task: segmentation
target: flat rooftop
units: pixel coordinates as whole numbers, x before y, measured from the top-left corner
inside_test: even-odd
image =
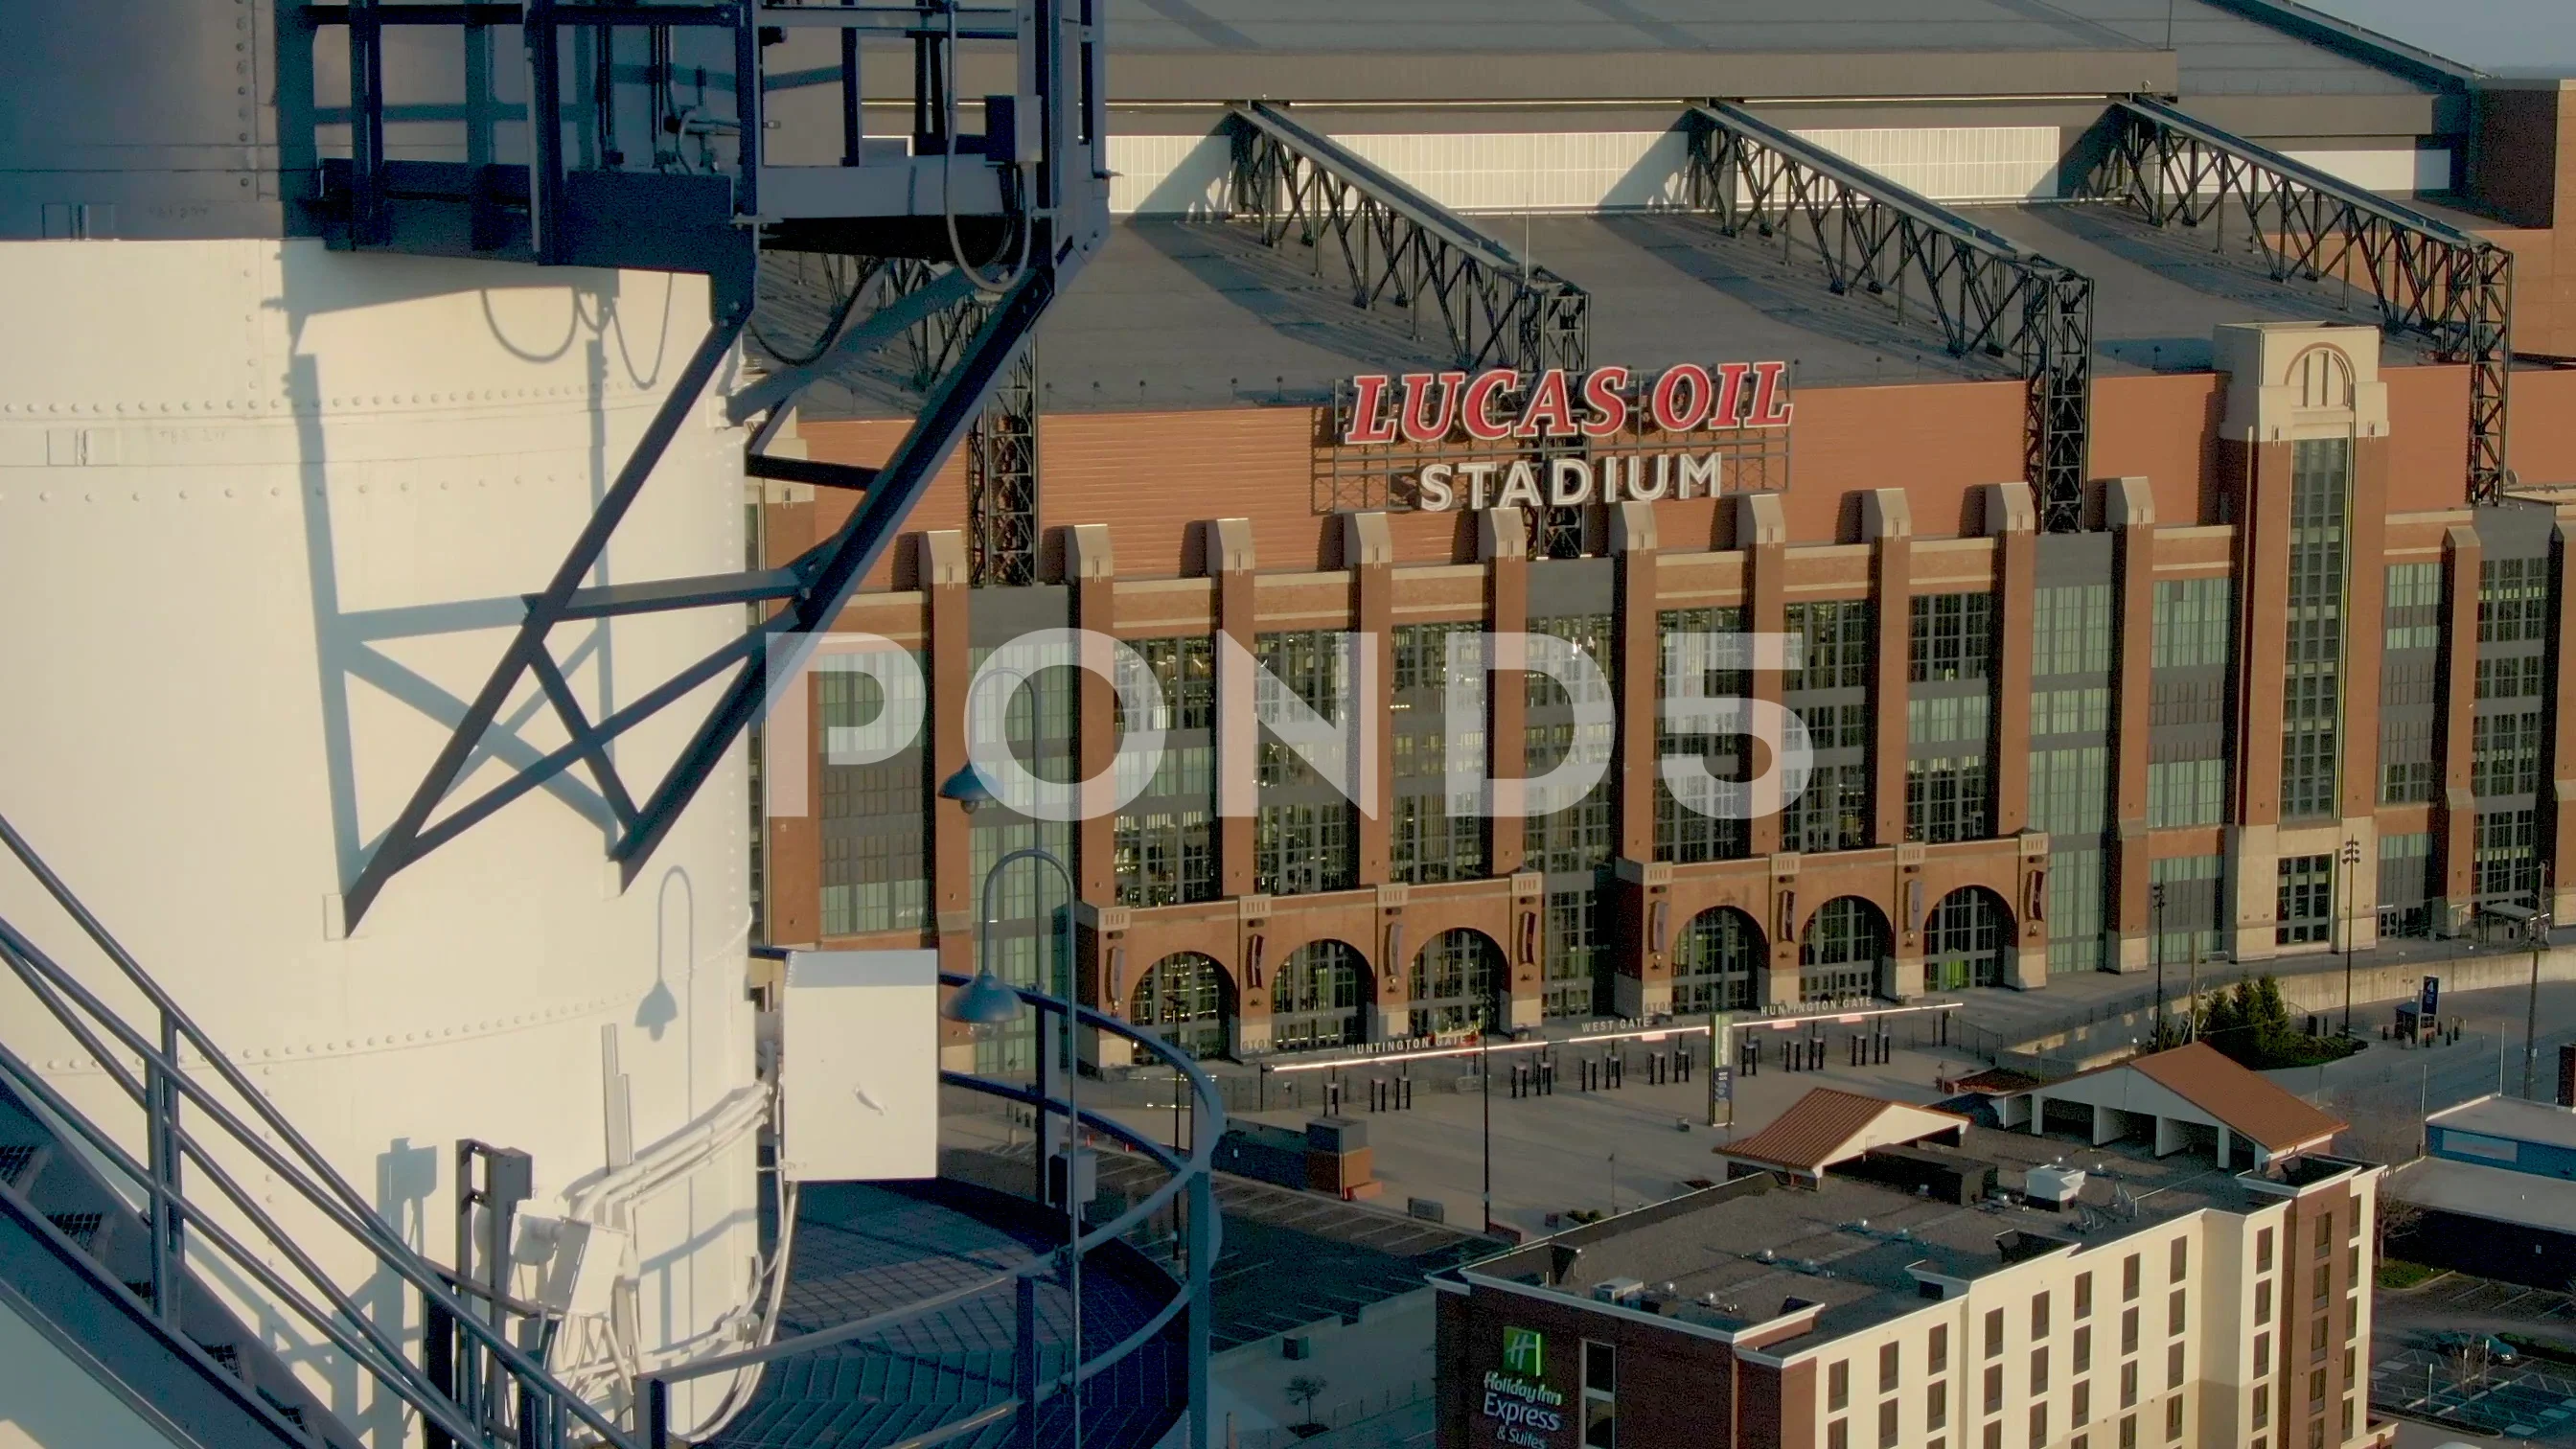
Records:
[[[2576,1234],[2576,1183],[2508,1169],[2428,1156],[2392,1171],[2385,1188],[2399,1200],[2427,1209],[2567,1234]]]
[[[2427,1125],[2524,1142],[2576,1149],[2576,1111],[2546,1103],[2491,1095],[2438,1112],[2426,1119]]]
[[[1264,247],[1246,225],[1137,217],[1114,224],[1105,247],[1046,314],[1037,343],[1044,413],[1317,405],[1354,373],[1454,366],[1436,315],[1352,306],[1335,257],[1318,275],[1308,249]],[[1832,294],[1813,260],[1748,236],[1728,238],[1703,219],[1673,213],[1481,215],[1474,224],[1589,293],[1592,359],[1652,371],[1683,361],[1790,360],[1794,386],[1848,386],[2015,378],[2005,359],[1949,356],[1917,310],[1901,320],[1888,300]],[[2248,261],[2189,233],[2160,232],[2102,205],[2030,204],[1957,208],[1963,215],[2094,279],[2097,370],[2102,375],[2208,370],[2213,328],[2226,321],[2378,319],[2368,296],[2272,281]],[[790,254],[765,258],[759,318],[763,336],[790,353],[819,336],[835,299],[820,270]],[[921,399],[889,352],[809,392],[801,407],[808,417],[910,417]],[[2402,338],[2389,341],[2391,364],[2416,356]]]
[[[1587,57],[1644,55],[1666,64],[1630,71],[1630,85],[1651,86],[1667,65],[1708,64],[1730,57],[1861,57],[1901,53],[1916,57],[1929,94],[1951,58],[2084,53],[2138,59],[2167,56],[2185,94],[2340,95],[2430,90],[2450,63],[2291,4],[2179,0],[2170,5],[2118,0],[1637,0],[1569,6],[1560,0],[1322,0],[1289,6],[1258,0],[1112,0],[1109,19],[1115,54],[1186,56],[1208,61],[1362,53],[1405,62],[1373,77],[1392,99],[1424,95],[1426,61],[1443,55]],[[1762,94],[1761,86],[1600,90],[1575,84],[1594,79],[1589,71],[1569,74],[1555,96]],[[1989,84],[1996,93],[2063,91],[2063,76],[2023,73],[2015,84],[2007,67]],[[1773,69],[1770,94],[1797,93],[1815,83],[1797,69]],[[1299,90],[1282,89],[1216,92],[1298,97]],[[1113,70],[1113,99],[1131,95]]]
[[[2205,1207],[2240,1213],[2277,1199],[2249,1186],[2239,1174],[2188,1158],[2137,1158],[2064,1140],[2004,1131],[1972,1131],[1957,1157],[1996,1164],[1999,1190],[2019,1192],[2029,1169],[2054,1165],[2081,1168],[2088,1173],[2076,1207],[2061,1212],[1990,1201],[1963,1207],[1829,1174],[1815,1190],[1727,1184],[1464,1266],[1463,1273],[1538,1284],[1587,1300],[1595,1284],[1630,1278],[1680,1302],[1670,1317],[1731,1332],[1776,1319],[1797,1299],[1821,1308],[1809,1342],[1856,1332],[1918,1309],[1923,1302],[1917,1273],[1968,1281],[2061,1245],[2087,1252]],[[1555,1265],[1568,1248],[1578,1254],[1560,1274]]]

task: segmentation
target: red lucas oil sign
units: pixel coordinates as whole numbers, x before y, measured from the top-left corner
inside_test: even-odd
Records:
[[[1724,490],[1725,443],[1751,432],[1787,429],[1793,417],[1784,361],[1676,365],[1648,379],[1623,366],[1603,366],[1579,374],[1552,368],[1531,375],[1509,368],[1355,376],[1340,440],[1345,447],[1439,448],[1455,441],[1500,445],[1495,459],[1426,459],[1414,473],[1414,506],[1423,510],[1558,506],[1710,496]],[[1598,457],[1513,455],[1517,448],[1549,442],[1581,441],[1601,449]]]

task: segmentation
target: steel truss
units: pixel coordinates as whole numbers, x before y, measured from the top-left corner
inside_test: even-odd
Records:
[[[794,387],[822,379],[874,348],[896,357],[905,384],[924,393],[958,360],[991,309],[981,297],[944,286],[927,299],[935,309],[899,328],[868,327],[866,318],[911,319],[914,312],[888,313],[892,304],[937,285],[951,269],[912,257],[824,259],[826,278],[836,294],[821,336],[807,349],[784,348],[765,335],[757,338],[772,358],[786,365]],[[970,585],[1032,585],[1037,577],[1038,391],[1035,342],[1022,346],[970,434],[967,451]],[[801,460],[775,459],[762,452],[773,429],[764,431],[751,448],[753,475],[810,480]],[[765,386],[732,399],[728,411],[737,423],[768,413],[785,418],[771,400],[784,394],[781,386]],[[775,464],[785,471],[759,471]]]
[[[1525,258],[1394,176],[1266,103],[1254,102],[1233,108],[1233,214],[1254,221],[1264,244],[1275,248],[1292,233],[1313,252],[1319,276],[1329,253],[1338,255],[1354,306],[1373,310],[1382,303],[1403,311],[1418,338],[1429,313],[1461,370],[1503,366],[1530,373],[1553,369],[1582,372],[1589,358],[1588,296],[1580,287]],[[1533,511],[1531,547],[1543,557],[1568,557],[1584,551],[1583,510],[1551,507]]]
[[[1900,321],[1914,310],[1938,330],[1949,353],[2007,359],[2028,382],[2027,462],[2046,530],[2080,531],[2088,469],[2094,283],[2088,277],[2033,253],[1884,177],[1878,176],[1728,103],[1716,102],[1689,111],[1685,193],[1690,209],[1713,215],[1722,232],[1778,237],[1785,253],[1799,239],[1809,244],[1833,293],[1891,297]]]
[[[2379,303],[2384,328],[2427,338],[2439,358],[2468,365],[2471,397],[2468,448],[2468,491],[2472,503],[2496,504],[2506,484],[2512,259],[2505,249],[2278,153],[2225,133],[2159,101],[2132,97],[2115,106],[2112,142],[2085,181],[2086,194],[2127,204],[2153,226],[2211,227],[2213,249],[2224,248],[2228,214],[2242,218],[2246,243],[2261,252],[2273,281],[2336,280],[2366,286]]]
[[[745,455],[747,475],[857,491],[863,497],[836,533],[780,568],[600,586],[588,584],[626,513],[750,324],[757,270],[760,105],[763,27],[809,24],[901,38],[937,87],[955,72],[942,32],[911,6],[376,4],[305,8],[308,21],[349,27],[356,155],[325,166],[323,212],[340,246],[699,272],[710,276],[712,323],[543,591],[528,595],[517,631],[416,788],[341,897],[341,926],[352,930],[396,874],[507,805],[578,765],[592,776],[613,830],[609,853],[630,883],[778,684],[790,679],[998,393],[1025,418],[1035,388],[1027,354],[1038,319],[1105,234],[1107,173],[1100,159],[1103,46],[1092,0],[1039,0],[1017,12],[977,8],[963,39],[1018,41],[1024,82],[1033,75],[1042,155],[987,157],[985,137],[954,137],[959,206],[987,193],[994,201],[960,221],[991,268],[1015,252],[1025,263],[983,294],[963,268],[902,259],[885,265],[888,299],[862,314],[855,292],[811,358],[742,389],[727,401],[734,421],[758,420]],[[709,28],[729,35],[742,87],[740,174],[719,176],[570,168],[557,127],[537,127],[537,154],[526,168],[384,161],[382,27],[392,25],[524,28],[539,113],[558,108],[559,27]],[[750,629],[594,721],[576,695],[549,640],[558,627],[643,614],[749,604],[767,611]],[[805,387],[873,350],[900,344],[927,394],[914,426],[879,469],[775,457],[764,452]],[[871,208],[878,167],[860,165],[796,184],[824,203],[788,214],[805,244],[851,252],[872,235],[911,257],[950,255],[950,240],[924,238],[920,216]],[[470,798],[449,801],[487,757],[502,710],[528,685],[552,708],[568,739]],[[609,749],[619,737],[710,683],[722,686],[683,749],[647,791],[630,790]],[[987,428],[997,495],[994,559],[1030,535],[1031,426]],[[844,44],[844,99],[855,104],[856,49]],[[890,190],[916,189],[923,157]]]

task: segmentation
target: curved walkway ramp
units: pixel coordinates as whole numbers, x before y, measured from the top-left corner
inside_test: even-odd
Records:
[[[824,1330],[971,1283],[1063,1241],[1057,1215],[1022,1199],[949,1179],[905,1183],[809,1185],[802,1191],[778,1331],[780,1339]],[[995,1291],[857,1340],[771,1364],[750,1404],[723,1430],[706,1441],[707,1449],[893,1449],[1013,1396],[1014,1303],[1009,1293]],[[1169,1433],[1187,1399],[1184,1317],[1088,1382],[1082,1397],[1082,1442],[1087,1449],[1146,1449]],[[1136,1331],[1181,1289],[1172,1277],[1120,1242],[1087,1253],[1083,1273],[1083,1344],[1094,1358]],[[1061,1282],[1050,1276],[1037,1283],[1039,1373],[1062,1374],[1069,1348],[1070,1298]],[[1041,1413],[1039,1446],[1071,1445],[1071,1422],[1060,1400]],[[1007,1417],[947,1443],[989,1449],[1012,1443],[1016,1427]]]

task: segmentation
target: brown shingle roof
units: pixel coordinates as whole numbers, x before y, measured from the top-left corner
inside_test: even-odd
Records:
[[[2269,1079],[2241,1065],[2205,1043],[2196,1043],[2144,1056],[2124,1064],[2204,1111],[2231,1130],[2276,1153],[2319,1142],[2347,1128],[2350,1124],[2307,1103]]]
[[[1941,1118],[1965,1126],[1969,1119],[1933,1109],[1835,1089],[1814,1088],[1765,1127],[1718,1150],[1727,1156],[1814,1173],[1840,1159],[1839,1150],[1885,1112],[1900,1110]]]

